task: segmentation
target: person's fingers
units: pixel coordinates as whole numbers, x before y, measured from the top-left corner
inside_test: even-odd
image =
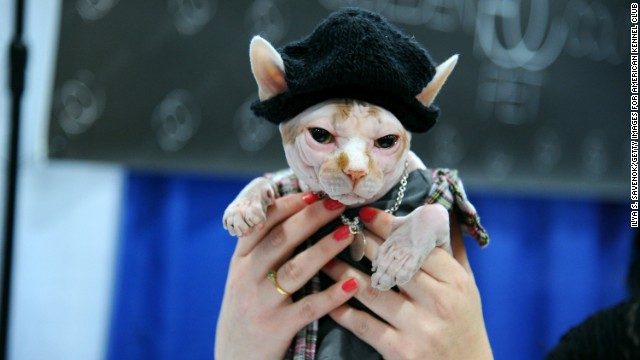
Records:
[[[264,273],[279,267],[291,254],[295,248],[308,238],[319,229],[337,217],[344,208],[343,204],[331,199],[326,199],[305,207],[282,222],[274,226],[263,236],[250,254],[255,265],[255,269]]]
[[[289,306],[285,315],[289,319],[297,323],[297,328],[299,329],[329,313],[332,310],[344,303],[352,297],[360,286],[360,284],[356,279],[350,278],[339,281],[328,288],[318,293],[308,295]]]
[[[365,229],[364,234],[366,238],[365,251],[365,256],[372,261],[377,255],[380,246],[384,240],[374,233],[370,231]]]
[[[347,305],[343,305],[329,312],[329,316],[340,325],[350,331],[359,338],[370,345],[379,352],[384,348],[388,348],[399,340],[400,333],[390,325],[376,318],[365,312],[353,308]]]
[[[454,214],[450,214],[450,229],[451,245],[454,258],[470,273],[472,272],[467,255],[463,237],[462,230]]]
[[[359,212],[359,217],[363,222],[365,227],[383,239],[388,238],[393,228],[394,216],[382,210],[377,209],[369,207],[363,207]]]
[[[447,251],[439,247],[435,247],[426,257],[422,264],[421,269],[436,280],[447,283],[451,282],[451,277],[456,275],[452,272],[457,271],[465,270]]]
[[[398,286],[403,293],[410,298],[420,303],[424,303],[424,299],[435,293],[443,291],[449,284],[463,280],[462,276],[467,276],[467,272],[462,267],[446,250],[439,248],[435,248],[425,259],[420,269],[408,282]]]
[[[341,225],[334,232],[324,237],[312,246],[301,252],[291,259],[285,262],[277,271],[277,278],[280,287],[286,291],[291,293],[296,291],[303,287],[320,269],[349,245],[353,239],[347,225]]]
[[[310,204],[317,201],[317,197],[314,198],[314,194],[310,193],[301,193],[288,195],[276,199],[272,205],[267,208],[267,219],[265,224],[256,229],[246,236],[239,237],[235,256],[245,256],[252,251],[261,238],[275,226],[287,218],[298,212]]]
[[[355,278],[361,285],[355,296],[360,302],[379,316],[386,321],[397,327],[399,322],[408,321],[408,317],[404,317],[397,311],[407,311],[403,306],[411,306],[402,295],[394,291],[379,291],[371,286],[371,278],[367,275],[359,271],[338,259],[334,259],[331,265],[322,269],[322,271],[335,281],[341,281],[347,278]]]

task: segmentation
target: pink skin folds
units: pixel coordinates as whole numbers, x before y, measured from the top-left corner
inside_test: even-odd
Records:
[[[286,156],[290,166],[310,191],[324,191],[328,196],[341,202],[346,205],[356,205],[373,201],[382,196],[397,183],[404,169],[403,164],[408,155],[410,135],[391,113],[377,106],[364,103],[356,103],[351,106],[345,106],[342,100],[330,100],[310,108],[293,119],[280,126],[283,137]],[[389,135],[397,137],[397,141],[389,147],[389,141],[385,142],[386,149],[376,145],[375,141]],[[321,129],[326,131],[322,143],[313,137],[311,129]],[[287,139],[286,134],[296,134],[295,139]]]

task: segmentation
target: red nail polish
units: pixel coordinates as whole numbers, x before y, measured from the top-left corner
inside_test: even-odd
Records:
[[[375,209],[367,207],[365,207],[360,209],[359,214],[360,219],[364,221],[365,222],[371,222],[376,217],[378,213]]]
[[[358,288],[358,284],[354,278],[352,278],[348,280],[341,286],[344,291],[346,292],[350,292]]]
[[[319,196],[317,194],[313,193],[307,193],[302,196],[302,200],[307,204],[311,204],[319,200]]]
[[[350,234],[349,226],[345,225],[340,225],[333,234],[333,238],[338,241],[340,241],[348,238]]]
[[[332,199],[329,198],[324,201],[324,207],[328,210],[335,210],[343,206],[339,201]]]

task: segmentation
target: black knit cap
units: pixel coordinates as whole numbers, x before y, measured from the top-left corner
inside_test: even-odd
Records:
[[[254,102],[251,107],[255,114],[277,124],[291,119],[309,107],[329,99],[338,98],[349,98],[368,102],[383,107],[395,115],[407,130],[418,133],[427,131],[434,125],[439,114],[439,109],[433,105],[426,107],[415,98],[435,75],[435,68],[427,52],[413,37],[409,37],[377,14],[359,8],[347,8],[331,14],[307,37],[299,41],[295,41],[279,49],[285,65],[285,78],[288,90],[267,100]]]

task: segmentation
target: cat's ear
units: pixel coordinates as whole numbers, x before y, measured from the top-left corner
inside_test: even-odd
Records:
[[[285,81],[285,75],[284,64],[282,58],[275,48],[266,40],[260,36],[256,36],[251,40],[250,47],[250,59],[252,72],[257,83],[259,99],[263,101],[268,99],[287,90],[287,85]]]
[[[457,54],[451,57],[447,60],[439,65],[436,69],[436,73],[433,78],[421,92],[421,93],[416,96],[416,99],[421,102],[425,106],[430,106],[447,79],[453,70],[456,64],[457,64],[458,56]]]

